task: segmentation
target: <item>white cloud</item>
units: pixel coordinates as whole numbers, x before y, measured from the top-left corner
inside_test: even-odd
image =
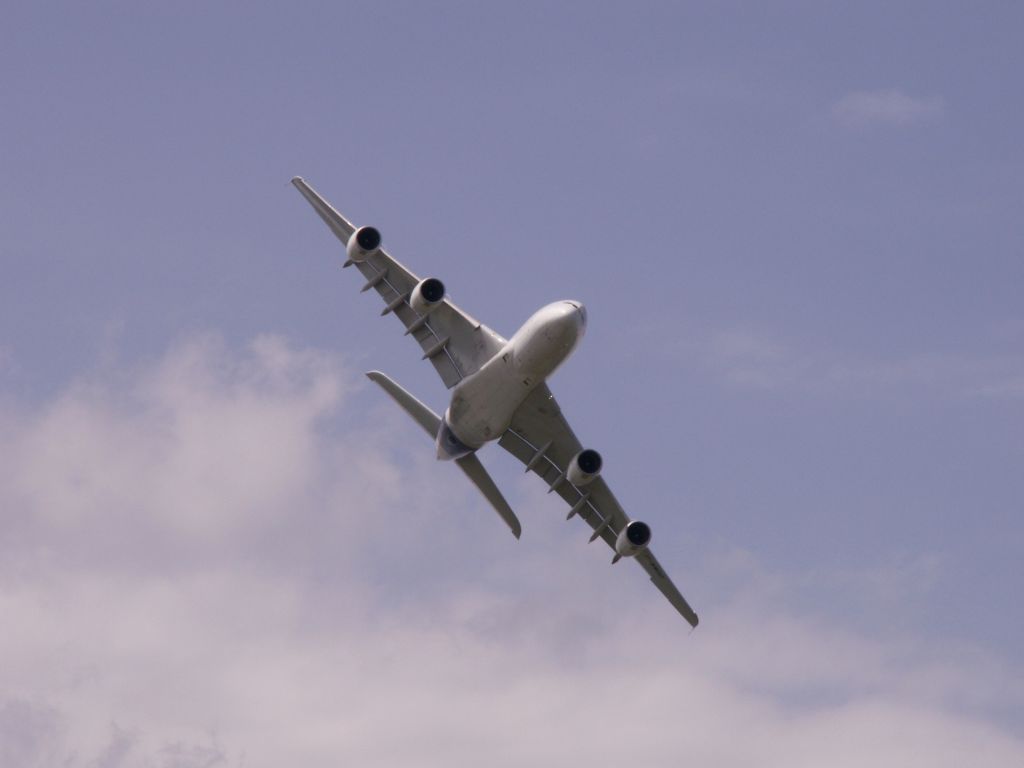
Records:
[[[787,592],[785,578],[759,573],[750,558],[739,558],[740,587],[705,611],[705,624],[690,636],[638,573],[608,566],[579,535],[515,543],[461,483],[445,488],[426,441],[399,418],[385,434],[356,423],[339,435],[328,420],[352,407],[344,367],[328,356],[267,337],[238,352],[206,338],[179,345],[153,366],[92,376],[38,409],[23,408],[0,435],[0,557],[0,762],[7,768],[62,765],[72,768],[391,765],[678,765],[681,759],[721,766],[1011,766],[1024,761],[1024,744],[989,713],[1018,706],[995,682],[1017,672],[999,661],[942,656],[923,639],[886,637],[882,630],[855,632],[788,609],[762,583]],[[444,503],[422,489],[441,487]]]
[[[52,707],[36,705],[29,701],[10,697],[7,701],[0,700],[0,764],[7,766],[41,766],[57,763],[60,757],[57,745],[63,735],[61,718]]]
[[[919,98],[910,96],[897,89],[882,89],[884,90],[851,92],[833,104],[831,111],[833,118],[847,127],[861,128],[886,125],[903,126],[935,119],[941,116],[944,110],[943,100],[939,98]]]
[[[971,357],[951,355],[923,354],[888,360],[856,358],[831,350],[824,352],[806,352],[766,335],[742,329],[714,332],[702,340],[692,339],[679,344],[692,359],[700,360],[707,369],[734,385],[751,389],[843,392],[852,394],[907,389],[956,396],[1001,398],[1018,397],[1024,394],[1024,359],[1012,356]]]

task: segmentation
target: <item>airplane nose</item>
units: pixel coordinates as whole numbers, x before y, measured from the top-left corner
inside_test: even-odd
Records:
[[[565,303],[575,308],[578,314],[578,321],[581,328],[585,328],[587,321],[587,315],[585,306],[581,302],[573,300],[566,300]]]

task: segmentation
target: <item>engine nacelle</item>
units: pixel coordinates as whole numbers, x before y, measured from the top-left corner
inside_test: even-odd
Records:
[[[369,226],[364,226],[357,229],[348,240],[347,247],[347,254],[349,259],[354,262],[361,262],[374,255],[380,250],[381,240],[381,234],[376,228]]]
[[[566,477],[575,486],[585,485],[593,481],[600,473],[602,466],[602,459],[599,453],[592,449],[584,449],[575,456],[570,462]]]
[[[616,560],[620,557],[631,557],[643,551],[649,544],[651,537],[651,529],[646,523],[634,520],[629,523],[620,532],[615,542]]]
[[[416,285],[409,298],[409,304],[420,316],[428,313],[441,303],[445,295],[445,287],[441,280],[434,278],[426,278]]]

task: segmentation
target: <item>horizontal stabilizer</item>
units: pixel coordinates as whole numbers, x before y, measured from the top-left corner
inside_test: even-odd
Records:
[[[521,534],[521,524],[514,512],[475,454],[471,454],[456,460],[458,466],[491,504],[505,523],[509,526],[514,536],[518,539]],[[371,371],[365,375],[383,388],[433,439],[441,428],[441,419],[437,414],[394,381],[380,371]]]
[[[372,371],[367,373],[367,377],[383,388],[429,435],[432,439],[436,437],[441,425],[441,418],[424,404],[387,376],[379,371]]]
[[[474,452],[468,455],[456,460],[457,464],[488,500],[500,516],[509,527],[517,540],[521,537],[521,523]]]

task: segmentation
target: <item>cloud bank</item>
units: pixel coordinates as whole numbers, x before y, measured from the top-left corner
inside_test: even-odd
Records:
[[[448,471],[434,462],[414,427],[381,412],[364,413],[343,363],[330,355],[265,336],[238,350],[205,336],[181,343],[152,364],[107,368],[72,383],[59,396],[38,405],[10,403],[0,415],[0,613],[0,764],[14,768],[61,766],[89,768],[250,766],[539,765],[676,766],[685,761],[722,766],[1010,766],[1024,763],[1024,744],[998,712],[1021,704],[1003,683],[1015,673],[997,661],[941,652],[924,639],[842,629],[778,599],[786,584],[741,555],[709,561],[698,578],[707,592],[720,592],[699,631],[689,636],[641,577],[608,567],[581,538],[565,532],[546,542],[533,510],[543,494],[525,485],[511,494],[523,510],[527,536],[517,545]],[[422,489],[444,488],[443,504]]]

